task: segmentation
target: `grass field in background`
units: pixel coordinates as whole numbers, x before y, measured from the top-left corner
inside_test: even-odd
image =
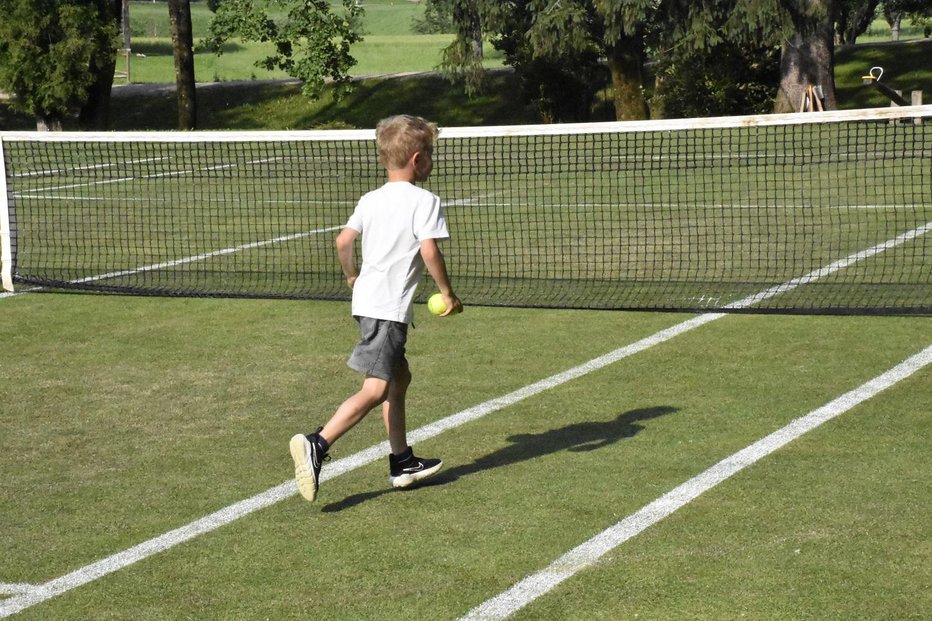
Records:
[[[364,4],[363,24],[364,40],[354,45],[351,51],[358,64],[349,72],[355,76],[432,70],[439,64],[441,50],[453,39],[451,34],[417,35],[412,28],[414,20],[424,14],[424,3],[402,0],[367,0]],[[164,2],[157,3],[136,1],[130,3],[130,9],[133,57],[131,64],[132,81],[137,83],[154,82],[170,83],[175,80],[167,9]],[[271,45],[231,41],[225,48],[225,53],[219,56],[202,48],[199,42],[208,35],[212,15],[205,2],[192,2],[192,18],[196,52],[195,59],[197,80],[204,82],[259,79],[274,79],[286,77],[280,70],[270,71],[255,67],[255,61],[271,51]],[[859,44],[890,43],[890,26],[882,19],[877,19],[858,40]],[[502,66],[503,56],[486,41],[484,66],[491,68]],[[924,33],[907,21],[901,29],[900,38],[902,42],[921,39]],[[841,48],[839,54],[846,55]]]
[[[456,618],[730,454],[860,385],[929,345],[930,318],[729,316],[421,443],[417,450],[446,460],[435,484],[405,492],[387,490],[387,464],[382,460],[326,482],[313,506],[296,496],[29,609],[15,618],[224,619],[291,618],[319,613],[335,619]],[[215,300],[29,294],[1,300],[4,390],[1,449],[3,530],[1,584],[40,584],[289,480],[292,468],[286,445],[291,434],[318,426],[357,385],[359,379],[343,364],[357,332],[345,303]],[[930,501],[931,368],[926,368],[735,476],[631,540],[516,615],[517,619],[721,618],[918,619],[930,608]],[[688,319],[690,315],[468,308],[464,314],[440,321],[419,307],[408,350],[415,379],[408,400],[410,430],[521,388]],[[329,466],[385,439],[377,413],[336,444]]]
[[[483,94],[470,98],[465,95],[462,88],[437,75],[361,79],[355,83],[353,92],[338,102],[327,88],[320,100],[313,101],[300,94],[300,85],[293,81],[270,82],[261,80],[203,85],[198,89],[198,128],[205,129],[299,129],[341,127],[370,128],[387,115],[404,112],[423,115],[445,126],[471,126],[537,123],[541,120],[537,110],[515,97],[521,87],[514,75],[506,69],[489,72],[488,87]],[[877,64],[885,68],[884,83],[905,91],[924,90],[927,103],[932,92],[932,74],[925,59],[932,53],[932,39],[893,45],[861,45],[837,51],[836,86],[841,109],[886,106],[890,104],[874,89],[862,84],[861,77]],[[174,85],[167,84],[150,90],[138,85],[115,87],[111,105],[111,127],[116,130],[175,129],[177,120]],[[6,106],[0,105],[0,129],[35,129],[35,121],[30,116],[11,113]],[[609,102],[605,100],[600,108],[603,112],[593,120],[612,119]]]
[[[269,72],[254,67],[255,58],[261,55],[262,45],[232,42],[226,45],[227,53],[219,57],[204,50],[196,55],[196,75],[201,83],[212,83],[198,92],[198,128],[203,129],[299,129],[335,127],[370,127],[390,113],[405,112],[425,115],[445,126],[468,125],[524,124],[540,122],[538,111],[520,100],[521,84],[507,71],[495,71],[503,61],[486,43],[487,65],[492,71],[486,91],[479,97],[468,98],[460,85],[452,84],[435,74],[398,78],[359,79],[351,96],[336,102],[328,88],[317,102],[300,94],[298,83],[267,81],[286,77],[282,72]],[[114,88],[110,126],[118,130],[174,129],[177,123],[170,41],[165,3],[138,2],[131,5],[135,54],[146,54],[146,58],[133,57],[131,72],[134,81],[159,83],[150,90],[138,85]],[[890,105],[875,89],[863,85],[861,77],[877,64],[885,69],[883,80],[888,86],[905,91],[925,90],[927,102],[932,98],[932,73],[926,60],[932,53],[932,40],[908,40],[892,45],[881,36],[884,24],[876,22],[871,36],[860,38],[861,44],[836,50],[836,89],[841,110]],[[447,35],[412,35],[410,23],[419,8],[416,3],[366,2],[366,42],[353,47],[353,55],[361,62],[352,72],[355,76],[431,70],[437,63]],[[0,105],[0,129],[35,129],[35,120],[28,115],[11,113],[5,105]],[[205,3],[193,4],[195,36],[203,37],[211,18]],[[593,120],[613,119],[609,92],[602,93]],[[921,34],[907,30],[903,38]]]
[[[523,103],[515,95],[521,87],[512,72],[504,70],[490,70],[487,91],[476,97],[467,97],[460,86],[452,84],[436,74],[359,80],[355,83],[353,92],[338,102],[326,88],[321,100],[314,101],[300,94],[300,85],[293,81],[272,82],[252,81],[203,85],[198,92],[198,126],[202,129],[299,129],[345,127],[370,128],[387,115],[404,112],[423,115],[445,126],[469,126],[540,123],[536,109]],[[885,67],[884,82],[908,92],[914,89],[932,93],[932,74],[925,59],[932,53],[932,40],[890,45],[865,45],[839,50],[836,59],[836,86],[841,109],[886,106],[890,104],[874,89],[862,84],[861,78],[876,64]],[[174,129],[177,120],[174,86],[169,84],[151,91],[139,86],[115,87],[112,102],[112,128],[118,130]],[[27,115],[14,114],[0,104],[0,126],[4,129],[35,129],[35,121]],[[604,101],[604,113],[593,120],[611,119],[610,105]]]
[[[351,52],[357,63],[349,73],[356,76],[433,70],[440,62],[442,49],[452,41],[452,34],[417,35],[412,28],[413,20],[423,14],[424,5],[418,2],[385,0],[368,0],[364,5],[363,25],[364,40],[353,45]],[[193,33],[195,42],[195,72],[199,82],[208,82],[258,79],[276,79],[288,76],[280,70],[271,71],[255,66],[255,61],[271,53],[274,49],[271,44],[247,43],[237,40],[231,41],[220,56],[203,48],[200,41],[208,35],[212,15],[205,2],[192,2]],[[130,2],[132,42],[131,79],[133,83],[174,82],[174,69],[167,9],[164,3]],[[486,67],[501,66],[501,54],[486,44]]]

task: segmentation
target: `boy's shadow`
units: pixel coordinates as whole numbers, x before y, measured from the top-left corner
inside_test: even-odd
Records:
[[[631,410],[620,414],[616,419],[608,421],[575,423],[562,428],[550,430],[537,434],[521,434],[508,437],[511,444],[486,455],[480,456],[473,462],[442,471],[419,487],[444,485],[470,474],[489,469],[510,465],[563,450],[582,452],[599,449],[635,435],[644,428],[639,422],[676,412],[677,408],[669,406],[659,406]],[[341,501],[323,506],[322,512],[335,512],[347,509],[392,491],[391,488],[349,496]]]

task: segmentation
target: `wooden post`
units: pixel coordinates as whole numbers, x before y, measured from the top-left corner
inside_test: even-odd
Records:
[[[822,89],[818,86],[808,85],[804,91],[801,98],[799,109],[800,112],[804,112],[825,111],[822,102]]]

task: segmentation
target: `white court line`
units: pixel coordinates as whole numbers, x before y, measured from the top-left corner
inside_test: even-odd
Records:
[[[69,284],[81,284],[174,267],[207,259],[214,257],[226,255],[246,250],[258,248],[273,244],[296,240],[313,235],[339,230],[343,226],[332,226],[288,235],[261,241],[248,243],[200,254],[144,266],[85,277],[68,281]],[[0,299],[42,290],[42,286],[22,291],[0,293]]]
[[[887,241],[839,260],[803,276],[796,278],[734,303],[726,305],[725,309],[735,309],[746,308],[762,301],[830,275],[863,259],[873,256],[919,237],[932,230],[932,221]]]
[[[112,272],[69,281],[70,284],[79,284],[151,271],[173,267],[214,257],[226,255],[245,250],[258,248],[272,244],[290,241],[313,235],[340,230],[341,226],[333,226],[279,237],[272,239],[249,243],[201,254],[130,269]]]
[[[236,246],[149,265],[118,271],[95,275],[68,281],[69,284],[80,284],[173,267],[246,250],[258,248],[273,244],[296,240],[313,235],[339,230],[343,226],[331,226],[260,241],[247,243]],[[12,291],[0,293],[0,299],[42,290],[44,287],[35,287],[27,290],[12,292]]]
[[[271,506],[296,494],[294,480],[288,480],[280,485],[149,540],[73,571],[70,573],[37,586],[34,590],[0,602],[1,619],[114,572],[201,535],[207,533],[261,509]],[[417,429],[409,433],[413,442],[420,442],[517,403],[525,399],[602,368],[722,317],[724,313],[709,313],[694,317],[571,369],[554,375],[508,394],[478,405]],[[386,441],[335,462],[322,471],[320,481],[324,482],[383,458],[389,446]],[[733,304],[735,309],[750,306],[758,298],[751,296]],[[836,271],[851,264],[838,260],[833,265]],[[781,293],[810,281],[795,279],[796,284],[780,291]],[[851,255],[860,257],[869,256],[869,250]],[[874,247],[886,249],[893,246],[886,242]],[[819,270],[817,279],[833,272]],[[908,233],[895,238],[903,244]],[[925,226],[932,227],[932,221]]]
[[[214,203],[228,205],[235,203],[251,206],[274,205],[353,205],[357,202],[351,199],[337,200],[302,200],[296,199],[264,200],[251,198],[244,201],[235,201],[228,198],[198,197],[198,204],[207,204]],[[90,196],[48,195],[31,195],[29,196],[20,196],[20,200],[31,200],[35,199],[50,200],[59,200],[71,202],[130,203],[149,203],[154,201],[150,198],[134,197]]]
[[[902,209],[917,210],[926,205],[918,204],[883,204],[821,205],[806,204],[724,203],[657,202],[646,202],[572,203],[502,202],[475,202],[477,199],[462,199],[453,202],[461,206],[481,208],[526,208],[549,209],[582,208],[630,208],[634,210],[669,209],[677,208],[681,209],[730,210],[759,210],[763,209],[794,210],[824,209],[839,210],[869,210]]]
[[[557,559],[546,568],[527,577],[497,596],[472,609],[460,621],[487,621],[505,619],[551,590],[580,571],[593,565],[606,554],[682,507],[703,493],[794,440],[917,372],[932,361],[932,344],[923,350],[870,381],[797,419],[782,428],[726,458],[635,512]]]
[[[17,192],[13,192],[13,196],[28,198],[30,194],[54,190],[105,185],[141,179],[153,179],[166,177],[190,175],[201,172],[221,170],[238,167],[241,163],[228,163],[202,167],[188,170],[168,171],[140,176],[133,176],[82,183],[71,184],[31,189]],[[272,162],[283,158],[277,157],[271,158],[262,158],[245,162],[247,165]]]
[[[22,178],[46,176],[51,176],[66,172],[93,170],[107,168],[111,168],[128,164],[159,161],[167,159],[167,157],[159,157],[157,158],[146,158],[117,162],[93,165],[89,165],[71,168],[59,169],[47,169],[22,173],[16,173],[11,176],[14,178]]]
[[[24,583],[6,583],[0,582],[0,596],[7,595],[17,595],[29,592],[36,588],[35,585]]]

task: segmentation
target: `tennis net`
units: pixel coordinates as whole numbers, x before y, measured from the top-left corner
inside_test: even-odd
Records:
[[[566,308],[744,312],[929,314],[932,310],[932,105],[860,111],[621,123],[441,129],[432,177],[423,186],[441,196],[453,238],[442,245],[458,293],[467,304]],[[347,299],[349,295],[332,244],[362,194],[381,185],[385,178],[376,158],[373,130],[350,131],[151,133],[0,133],[0,214],[3,225],[5,281],[53,290],[83,290],[161,295]],[[418,299],[425,299],[433,285],[425,281]]]

